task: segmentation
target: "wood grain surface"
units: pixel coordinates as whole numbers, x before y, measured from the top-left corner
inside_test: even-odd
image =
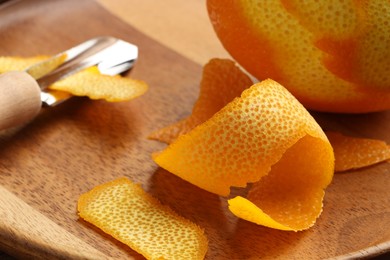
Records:
[[[203,65],[211,58],[217,57],[222,58],[229,58],[231,57],[223,47],[221,43],[216,36],[207,14],[206,4],[206,0],[192,0],[188,1],[176,0],[167,0],[163,1],[149,0],[99,0],[100,3],[108,10],[125,21],[133,27],[141,31],[153,39],[173,50],[179,53],[183,56],[199,64]]]
[[[157,167],[151,159],[152,152],[162,149],[165,145],[146,139],[149,133],[188,115],[197,96],[202,64],[211,55],[209,47],[200,59],[195,50],[169,44],[169,27],[161,27],[162,21],[158,30],[166,33],[159,36],[153,35],[153,30],[142,30],[142,20],[129,17],[136,13],[136,7],[128,11],[128,17],[122,7],[125,23],[94,1],[88,0],[53,1],[32,0],[28,1],[17,1],[7,6],[0,6],[0,55],[20,55],[53,54],[68,48],[87,39],[100,35],[111,35],[136,44],[140,49],[139,61],[128,76],[146,81],[151,86],[147,94],[133,101],[121,103],[109,103],[102,101],[92,101],[85,98],[74,98],[58,107],[46,109],[31,123],[21,128],[0,132],[0,246],[3,251],[20,258],[30,257],[52,259],[112,258],[143,259],[139,254],[78,218],[76,208],[78,196],[95,186],[121,176],[142,184],[144,189],[177,212],[204,228],[210,242],[206,259],[311,259],[369,257],[390,251],[390,163],[385,163],[359,170],[336,175],[326,194],[323,213],[315,226],[310,230],[296,233],[273,230],[238,219],[227,210],[226,198],[219,197],[200,189]],[[312,113],[318,121],[326,130],[337,130],[349,135],[377,138],[390,143],[390,112],[361,115],[336,115],[320,113]],[[131,19],[136,19],[135,26],[130,25]],[[217,44],[214,37],[208,44]],[[195,39],[192,41],[207,41],[207,39]]]

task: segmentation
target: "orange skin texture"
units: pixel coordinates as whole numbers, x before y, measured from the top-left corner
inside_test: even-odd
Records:
[[[207,0],[207,6],[211,22],[222,44],[238,63],[259,80],[270,78],[280,83],[290,91],[306,108],[319,111],[346,113],[361,113],[390,110],[390,79],[388,75],[390,70],[390,2],[369,0],[357,1],[352,0],[343,2],[330,0],[310,1],[292,0],[264,1],[231,1]]]
[[[325,132],[334,150],[335,158],[335,171],[339,172],[351,170],[369,166],[385,161],[390,160],[390,146],[383,141],[379,140],[365,138],[361,138],[346,136],[340,133],[334,132]]]
[[[69,96],[69,93],[75,96],[87,96],[91,99],[103,99],[110,102],[116,102],[127,101],[142,95],[148,90],[148,86],[144,81],[123,77],[119,75],[112,76],[100,74],[100,73],[97,67],[91,67],[58,81],[48,87],[50,94],[58,97],[63,96]],[[50,57],[42,55],[41,56],[29,57],[0,56],[0,73],[16,70],[23,70],[33,65],[43,61]],[[60,56],[49,63],[44,63],[35,68],[33,72],[28,72],[35,78],[39,78],[56,68],[63,63],[65,56]]]
[[[150,134],[148,138],[170,144],[180,135],[188,133],[191,130],[198,125],[204,122],[235,98],[239,96],[246,89],[250,87],[253,83],[251,79],[239,69],[233,61],[214,58],[209,61],[204,67],[200,87],[200,95],[193,108],[191,115],[184,119],[174,124],[158,130]]]
[[[192,259],[194,260],[203,259],[208,249],[208,241],[203,230],[194,223],[187,219],[183,218],[166,205],[162,205],[158,200],[144,191],[140,185],[133,182],[125,177],[123,177],[97,186],[80,196],[78,202],[77,206],[80,217],[99,228],[106,233],[130,247],[134,250],[143,255],[147,259]]]
[[[232,187],[244,187],[249,183],[254,183],[246,198],[239,196],[228,200],[230,211],[238,217],[260,225],[282,230],[297,231],[311,228],[322,211],[322,202],[326,188],[332,180],[334,167],[334,156],[332,148],[321,128],[301,104],[284,88],[274,80],[266,80],[246,88],[250,81],[230,60],[213,59],[204,67],[200,95],[190,116],[177,123],[152,133],[150,137],[170,144],[165,150],[153,154],[153,159],[158,165],[185,180],[201,188],[219,195],[228,196]],[[234,96],[241,92],[239,96]]]

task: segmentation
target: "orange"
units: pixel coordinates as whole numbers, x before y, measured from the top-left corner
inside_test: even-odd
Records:
[[[226,49],[240,65],[259,80],[270,78],[277,81],[289,90],[306,108],[320,111],[358,113],[386,110],[390,108],[390,2],[386,0],[339,1],[333,0],[310,0],[306,1],[290,0],[261,1],[249,0],[228,1],[208,0],[207,5],[210,19],[218,37]]]
[[[254,183],[247,198],[237,197],[229,200],[229,208],[236,216],[258,224],[278,229],[298,231],[311,227],[321,212],[324,190],[332,180],[334,167],[334,157],[332,148],[321,128],[307,111],[284,87],[272,80],[265,80],[246,89],[236,99],[232,93],[240,92],[248,82],[245,74],[230,61],[215,59],[205,66],[201,86],[200,96],[190,116],[179,123],[159,131],[152,136],[156,139],[169,140],[170,145],[164,150],[153,154],[154,161],[163,168],[191,183],[210,192],[224,196],[229,195],[231,187],[244,187],[249,183]],[[226,84],[217,95],[207,95],[214,92],[220,80]],[[210,106],[212,100],[218,105]],[[194,123],[191,118],[195,118],[198,122]]]

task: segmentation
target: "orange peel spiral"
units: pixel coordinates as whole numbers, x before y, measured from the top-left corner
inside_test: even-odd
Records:
[[[237,197],[229,200],[230,210],[239,217],[269,227],[285,230],[302,230],[311,227],[322,210],[322,202],[325,189],[332,180],[334,168],[334,156],[332,147],[321,128],[307,111],[283,86],[269,79],[256,84],[242,92],[241,97],[236,98],[208,119],[185,134],[180,135],[165,150],[153,154],[153,159],[158,165],[185,180],[213,193],[224,196],[229,195],[231,187],[244,187],[249,183],[254,183],[247,198]],[[236,87],[234,80],[228,80],[230,88]],[[219,74],[218,65],[213,73]],[[226,63],[223,59],[218,63]]]
[[[233,61],[216,59],[211,59],[204,67],[202,78],[200,84],[200,93],[198,99],[194,105],[191,115],[184,119],[172,125],[156,131],[148,136],[152,139],[167,143],[170,143],[176,139],[179,135],[187,133],[196,126],[204,122],[217,112],[236,97],[240,95],[244,90],[253,84],[252,80],[237,67]],[[230,87],[234,85],[234,88]]]

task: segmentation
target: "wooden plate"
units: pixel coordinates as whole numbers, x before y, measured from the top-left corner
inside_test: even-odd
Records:
[[[165,145],[146,139],[149,133],[188,115],[197,96],[201,72],[201,67],[145,36],[109,13],[95,2],[90,0],[54,1],[37,0],[33,1],[17,1],[11,4],[0,6],[0,32],[1,38],[0,55],[21,55],[54,54],[92,37],[103,35],[111,35],[136,44],[140,49],[140,58],[129,76],[146,81],[150,86],[148,93],[133,101],[121,103],[109,103],[102,101],[92,101],[85,98],[75,98],[57,107],[44,110],[34,121],[22,128],[0,132],[0,247],[13,256],[53,258],[125,258],[144,259],[138,254],[77,217],[76,207],[78,196],[95,186],[122,176],[142,184],[143,188],[183,216],[203,227],[210,241],[207,259],[303,258],[308,259],[339,258],[373,256],[390,250],[390,163],[384,163],[360,170],[336,175],[326,194],[323,213],[315,226],[310,230],[296,233],[273,230],[235,218],[227,209],[226,199],[202,190],[157,167],[151,159],[151,152],[161,150]],[[352,135],[382,139],[390,143],[390,112],[362,115],[336,115],[313,113],[323,127]]]

